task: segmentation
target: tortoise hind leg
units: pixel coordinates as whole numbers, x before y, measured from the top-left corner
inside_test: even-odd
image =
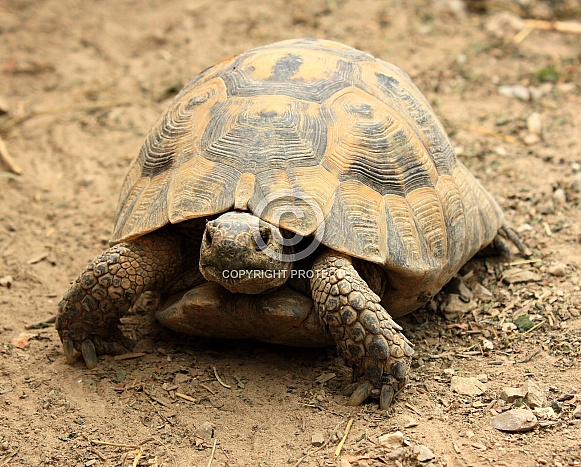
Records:
[[[371,394],[379,395],[381,408],[386,409],[390,406],[396,393],[404,387],[407,381],[411,357],[413,350],[408,340],[401,332],[401,327],[395,323],[380,303],[380,299],[360,276],[354,267],[349,256],[333,251],[325,251],[313,264],[313,277],[311,281],[312,295],[321,318],[335,339],[339,352],[353,368],[354,377],[358,382],[354,385],[349,404],[358,406]]]
[[[527,257],[531,257],[531,252],[521,240],[516,232],[511,228],[506,226],[502,226],[490,244],[478,253],[479,256],[500,256],[510,258],[511,256],[511,252],[510,243],[514,245],[518,250],[520,255]]]
[[[73,362],[76,357],[75,350],[80,351],[88,368],[94,368],[97,364],[97,355],[122,353],[132,346],[131,340],[124,336],[118,327],[119,321],[145,290],[154,290],[164,288],[168,282],[178,277],[179,273],[184,270],[184,262],[190,260],[196,264],[196,258],[186,258],[189,249],[184,248],[182,237],[166,232],[150,234],[134,241],[115,245],[93,260],[74,282],[59,304],[56,326],[63,344],[64,353],[69,363]]]
[[[508,256],[510,256],[510,250],[504,241],[505,239],[509,241],[516,246],[520,254],[526,257],[531,256],[531,252],[521,240],[515,230],[508,226],[504,226],[499,229],[499,231],[493,242],[493,246],[503,252],[508,251]]]

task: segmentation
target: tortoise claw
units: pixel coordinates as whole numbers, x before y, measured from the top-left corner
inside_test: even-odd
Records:
[[[63,349],[66,360],[68,364],[73,364],[77,357],[77,355],[75,351],[73,341],[69,340],[63,340]]]
[[[96,350],[94,345],[92,341],[87,339],[82,342],[81,349],[82,354],[86,365],[88,369],[92,369],[96,367],[98,363]]]
[[[380,397],[380,409],[384,410],[388,409],[391,405],[395,396],[395,392],[391,385],[387,384],[381,388]]]
[[[359,385],[361,383],[355,382],[351,383],[346,386],[341,390],[341,394],[344,396],[349,397],[352,395]]]
[[[367,382],[363,382],[357,387],[351,396],[349,400],[348,405],[353,406],[358,406],[362,404],[369,396],[371,394],[372,388],[371,384]]]

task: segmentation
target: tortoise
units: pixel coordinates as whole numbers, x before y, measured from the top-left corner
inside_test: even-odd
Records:
[[[435,295],[471,257],[490,243],[502,247],[502,236],[519,242],[504,224],[501,207],[456,157],[449,138],[426,99],[401,69],[356,49],[331,41],[299,38],[248,50],[203,71],[181,90],[153,127],[123,182],[109,249],[95,258],[77,278],[60,302],[56,324],[68,362],[72,363],[80,351],[88,369],[97,366],[97,355],[125,353],[133,344],[118,328],[120,319],[146,291],[158,292],[166,299],[155,314],[162,324],[185,333],[219,337],[250,337],[278,343],[308,346],[336,345],[341,356],[353,369],[353,381],[346,390],[351,405],[359,405],[370,396],[379,397],[380,408],[388,408],[408,380],[413,347],[393,318],[417,310]]]

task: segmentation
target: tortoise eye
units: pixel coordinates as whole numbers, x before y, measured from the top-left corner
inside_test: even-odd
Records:
[[[271,238],[271,234],[269,229],[261,229],[260,234],[260,236],[263,243],[264,241],[264,245],[260,245],[257,245],[259,251],[265,244],[266,245],[268,245]]]

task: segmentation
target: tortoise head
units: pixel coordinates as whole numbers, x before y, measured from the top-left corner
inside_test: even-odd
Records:
[[[292,256],[292,247],[286,246],[284,240],[286,234],[277,227],[247,212],[234,211],[223,214],[215,220],[207,222],[203,236],[200,254],[200,271],[207,280],[219,283],[231,292],[236,293],[256,294],[270,291],[284,284],[289,277],[293,267]]]

